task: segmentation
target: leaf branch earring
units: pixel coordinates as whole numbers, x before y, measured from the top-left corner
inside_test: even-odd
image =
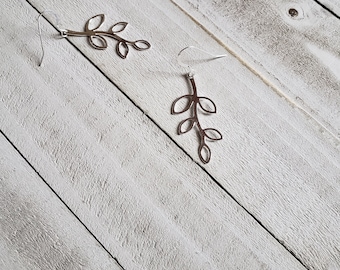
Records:
[[[182,66],[189,68],[190,72],[186,75],[188,79],[192,89],[192,94],[182,96],[174,100],[171,107],[171,115],[180,114],[185,112],[191,109],[191,116],[181,121],[178,126],[177,131],[178,135],[180,135],[189,132],[195,126],[199,137],[199,141],[198,154],[201,161],[205,164],[209,162],[211,158],[211,151],[209,147],[206,142],[207,139],[213,141],[217,141],[222,139],[222,135],[217,129],[213,128],[203,128],[199,120],[199,111],[203,111],[203,113],[208,114],[212,114],[216,113],[216,106],[214,102],[208,97],[198,96],[196,84],[194,78],[194,70],[188,65],[179,60],[181,55],[185,50],[190,49],[195,49],[207,54],[215,59],[225,57],[228,55],[219,55],[215,56],[203,50],[197,48],[193,46],[189,46],[180,51],[178,55],[178,63]],[[181,109],[176,109],[176,107],[181,107]],[[181,106],[181,103],[186,105]]]
[[[149,49],[151,46],[149,42],[145,40],[141,40],[131,41],[124,39],[117,35],[117,33],[122,32],[126,27],[128,23],[126,22],[119,22],[113,25],[109,31],[100,31],[98,30],[104,22],[105,18],[105,14],[100,14],[94,16],[87,21],[85,25],[85,29],[84,32],[81,32],[69,30],[64,30],[62,34],[66,37],[67,36],[75,36],[79,37],[83,36],[88,37],[88,40],[91,46],[96,49],[103,50],[107,48],[107,43],[104,36],[109,37],[114,39],[118,42],[116,46],[116,52],[121,58],[125,59],[129,51],[128,45],[130,45],[135,49],[139,51]],[[100,18],[100,22],[97,27],[90,28],[91,21],[96,18]],[[96,44],[95,40],[99,41],[100,44]]]
[[[129,45],[135,49],[139,51],[146,50],[150,48],[151,46],[149,42],[145,40],[141,40],[131,41],[125,39],[121,37],[117,34],[123,31],[126,27],[128,23],[126,22],[119,22],[113,25],[110,30],[106,31],[102,31],[98,30],[103,24],[105,20],[105,15],[103,14],[96,15],[92,17],[86,22],[85,26],[84,31],[78,31],[59,29],[59,20],[58,16],[54,13],[48,10],[41,13],[38,18],[38,26],[41,45],[43,53],[39,66],[41,65],[44,55],[44,50],[41,36],[40,17],[45,13],[51,13],[55,16],[57,23],[57,27],[60,33],[60,37],[67,37],[71,36],[82,37],[87,37],[90,45],[94,48],[99,50],[103,50],[107,48],[107,40],[103,37],[109,37],[117,41],[116,48],[116,52],[120,57],[124,59],[127,57],[129,50]],[[98,25],[95,27],[89,27],[92,21],[97,18],[100,20]]]

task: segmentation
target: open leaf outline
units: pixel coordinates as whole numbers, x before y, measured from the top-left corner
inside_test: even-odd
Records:
[[[193,95],[184,95],[174,100],[171,107],[171,114],[180,114],[186,111],[192,106],[193,102]],[[176,104],[182,102],[186,102],[186,106],[182,109],[178,111],[176,111]]]
[[[211,128],[207,128],[202,131],[204,131],[204,135],[209,139],[213,141],[217,141],[222,139],[222,135],[217,129]]]
[[[138,40],[134,42],[132,46],[137,50],[140,51],[149,49],[151,46],[149,42],[145,40]]]
[[[188,118],[180,122],[178,126],[178,130],[177,130],[179,135],[189,132],[193,127],[195,123],[195,119],[191,117],[192,118]]]
[[[107,43],[105,39],[106,38],[100,37],[102,36],[98,36],[92,35],[94,36],[89,36],[89,43],[92,44],[90,45],[96,49],[101,50],[103,50],[107,48]],[[96,43],[95,40],[99,41],[101,44]]]
[[[206,164],[210,161],[211,157],[211,151],[209,147],[204,143],[200,144],[200,145],[198,149],[198,154],[201,161],[205,164]]]
[[[128,23],[126,22],[119,22],[115,24],[114,24],[111,29],[112,33],[115,33],[113,34],[117,33],[122,32],[126,27]]]
[[[92,31],[96,30],[100,28],[104,22],[105,18],[105,15],[103,14],[99,14],[97,15],[96,15],[90,18],[86,23],[85,27],[85,31]],[[99,24],[95,27],[90,29],[90,25],[93,20],[97,18],[99,18]]]
[[[207,113],[216,113],[216,106],[214,102],[209,98],[205,97],[199,97],[198,100],[199,105],[202,110]]]
[[[116,51],[117,53],[121,58],[125,59],[129,51],[129,48],[125,41],[120,41],[116,46]]]

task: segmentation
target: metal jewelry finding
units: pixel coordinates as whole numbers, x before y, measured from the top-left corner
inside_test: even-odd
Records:
[[[82,32],[77,31],[60,29],[59,26],[59,18],[57,14],[50,10],[46,10],[39,14],[38,19],[38,28],[41,47],[42,51],[42,55],[40,59],[39,66],[42,66],[43,58],[44,60],[45,53],[42,36],[41,25],[40,20],[43,15],[48,13],[52,14],[55,18],[56,22],[56,26],[62,38],[70,36],[87,37],[91,46],[96,49],[103,50],[107,48],[107,40],[103,37],[109,37],[114,39],[118,42],[116,46],[116,51],[119,56],[124,59],[127,57],[129,50],[129,45],[135,49],[139,51],[146,50],[150,48],[151,46],[149,42],[145,40],[141,40],[131,41],[124,39],[116,34],[123,31],[126,27],[128,23],[126,22],[119,22],[113,25],[109,31],[101,31],[97,30],[103,25],[105,19],[105,15],[101,14],[94,16],[87,21],[85,26],[85,30]],[[99,24],[95,27],[90,27],[91,21],[97,18],[100,20]]]
[[[187,76],[191,85],[194,94],[188,95],[184,95],[174,100],[172,104],[171,110],[171,114],[180,114],[192,108],[192,115],[188,118],[180,122],[177,129],[177,133],[180,135],[185,133],[189,131],[196,125],[199,137],[199,143],[198,154],[201,161],[205,164],[209,162],[211,157],[211,151],[209,147],[206,143],[206,138],[215,141],[222,139],[222,134],[217,130],[213,128],[202,128],[198,118],[198,107],[205,113],[210,113],[208,114],[216,113],[216,106],[214,102],[210,99],[206,97],[201,97],[197,95],[197,90],[193,75],[189,73]],[[185,106],[179,110],[176,110],[177,103],[182,103],[185,102]]]
[[[222,139],[222,135],[217,129],[211,128],[202,128],[198,118],[198,111],[200,110],[206,114],[211,114],[216,113],[216,106],[214,102],[210,99],[202,96],[198,96],[197,91],[196,84],[194,78],[195,70],[187,63],[182,61],[180,57],[183,53],[185,51],[194,49],[209,56],[210,56],[210,60],[222,58],[228,56],[224,54],[222,55],[214,55],[204,50],[198,48],[194,46],[188,46],[183,49],[178,53],[177,60],[180,65],[191,70],[187,75],[193,92],[191,95],[184,95],[174,100],[171,107],[171,114],[180,114],[186,111],[191,110],[191,116],[181,121],[178,126],[177,131],[179,135],[183,134],[191,130],[195,125],[199,137],[199,141],[198,154],[201,161],[205,164],[209,162],[211,158],[211,151],[209,147],[206,143],[206,139],[213,141],[217,141]]]
[[[124,39],[117,35],[117,33],[122,32],[126,27],[128,23],[126,22],[119,22],[113,25],[109,31],[102,31],[96,30],[101,27],[104,22],[105,18],[105,14],[100,14],[94,16],[87,21],[85,25],[85,31],[81,32],[70,30],[62,30],[60,34],[64,37],[68,36],[87,37],[89,42],[92,47],[99,50],[103,50],[107,48],[107,42],[104,37],[109,37],[114,39],[118,41],[116,47],[116,51],[119,56],[124,59],[126,58],[129,51],[128,45],[130,45],[135,49],[139,51],[145,50],[150,48],[151,46],[149,42],[145,40],[141,40],[131,41]],[[90,28],[91,21],[96,18],[100,19],[99,25],[93,28]]]

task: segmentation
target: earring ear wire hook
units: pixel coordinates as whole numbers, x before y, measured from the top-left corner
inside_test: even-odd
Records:
[[[45,54],[45,51],[43,43],[41,25],[41,17],[43,17],[43,15],[48,13],[52,14],[55,18],[56,24],[56,28],[57,28],[59,32],[61,37],[66,37],[65,32],[67,30],[63,30],[59,28],[59,21],[60,23],[59,17],[57,14],[50,10],[44,10],[44,11],[40,13],[37,19],[38,23],[38,27],[40,42],[42,53],[42,55],[39,62],[39,67],[43,65],[42,64]]]
[[[229,56],[226,54],[218,55],[214,55],[209,52],[194,46],[187,46],[180,51],[177,56],[177,61],[180,66],[187,68],[189,68],[189,74],[188,72],[189,77],[192,77],[195,73],[194,69],[187,63],[184,63],[180,58],[183,52],[190,49],[194,49],[204,53],[212,57],[210,60],[213,60]]]

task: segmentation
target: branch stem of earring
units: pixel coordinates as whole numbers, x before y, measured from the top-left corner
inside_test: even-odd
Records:
[[[129,44],[134,44],[135,42],[136,41],[132,41],[126,40],[122,38],[115,34],[109,32],[103,31],[89,31],[81,32],[70,30],[66,30],[65,33],[66,36],[84,37],[97,36],[104,36],[112,38],[118,41],[123,41]]]

